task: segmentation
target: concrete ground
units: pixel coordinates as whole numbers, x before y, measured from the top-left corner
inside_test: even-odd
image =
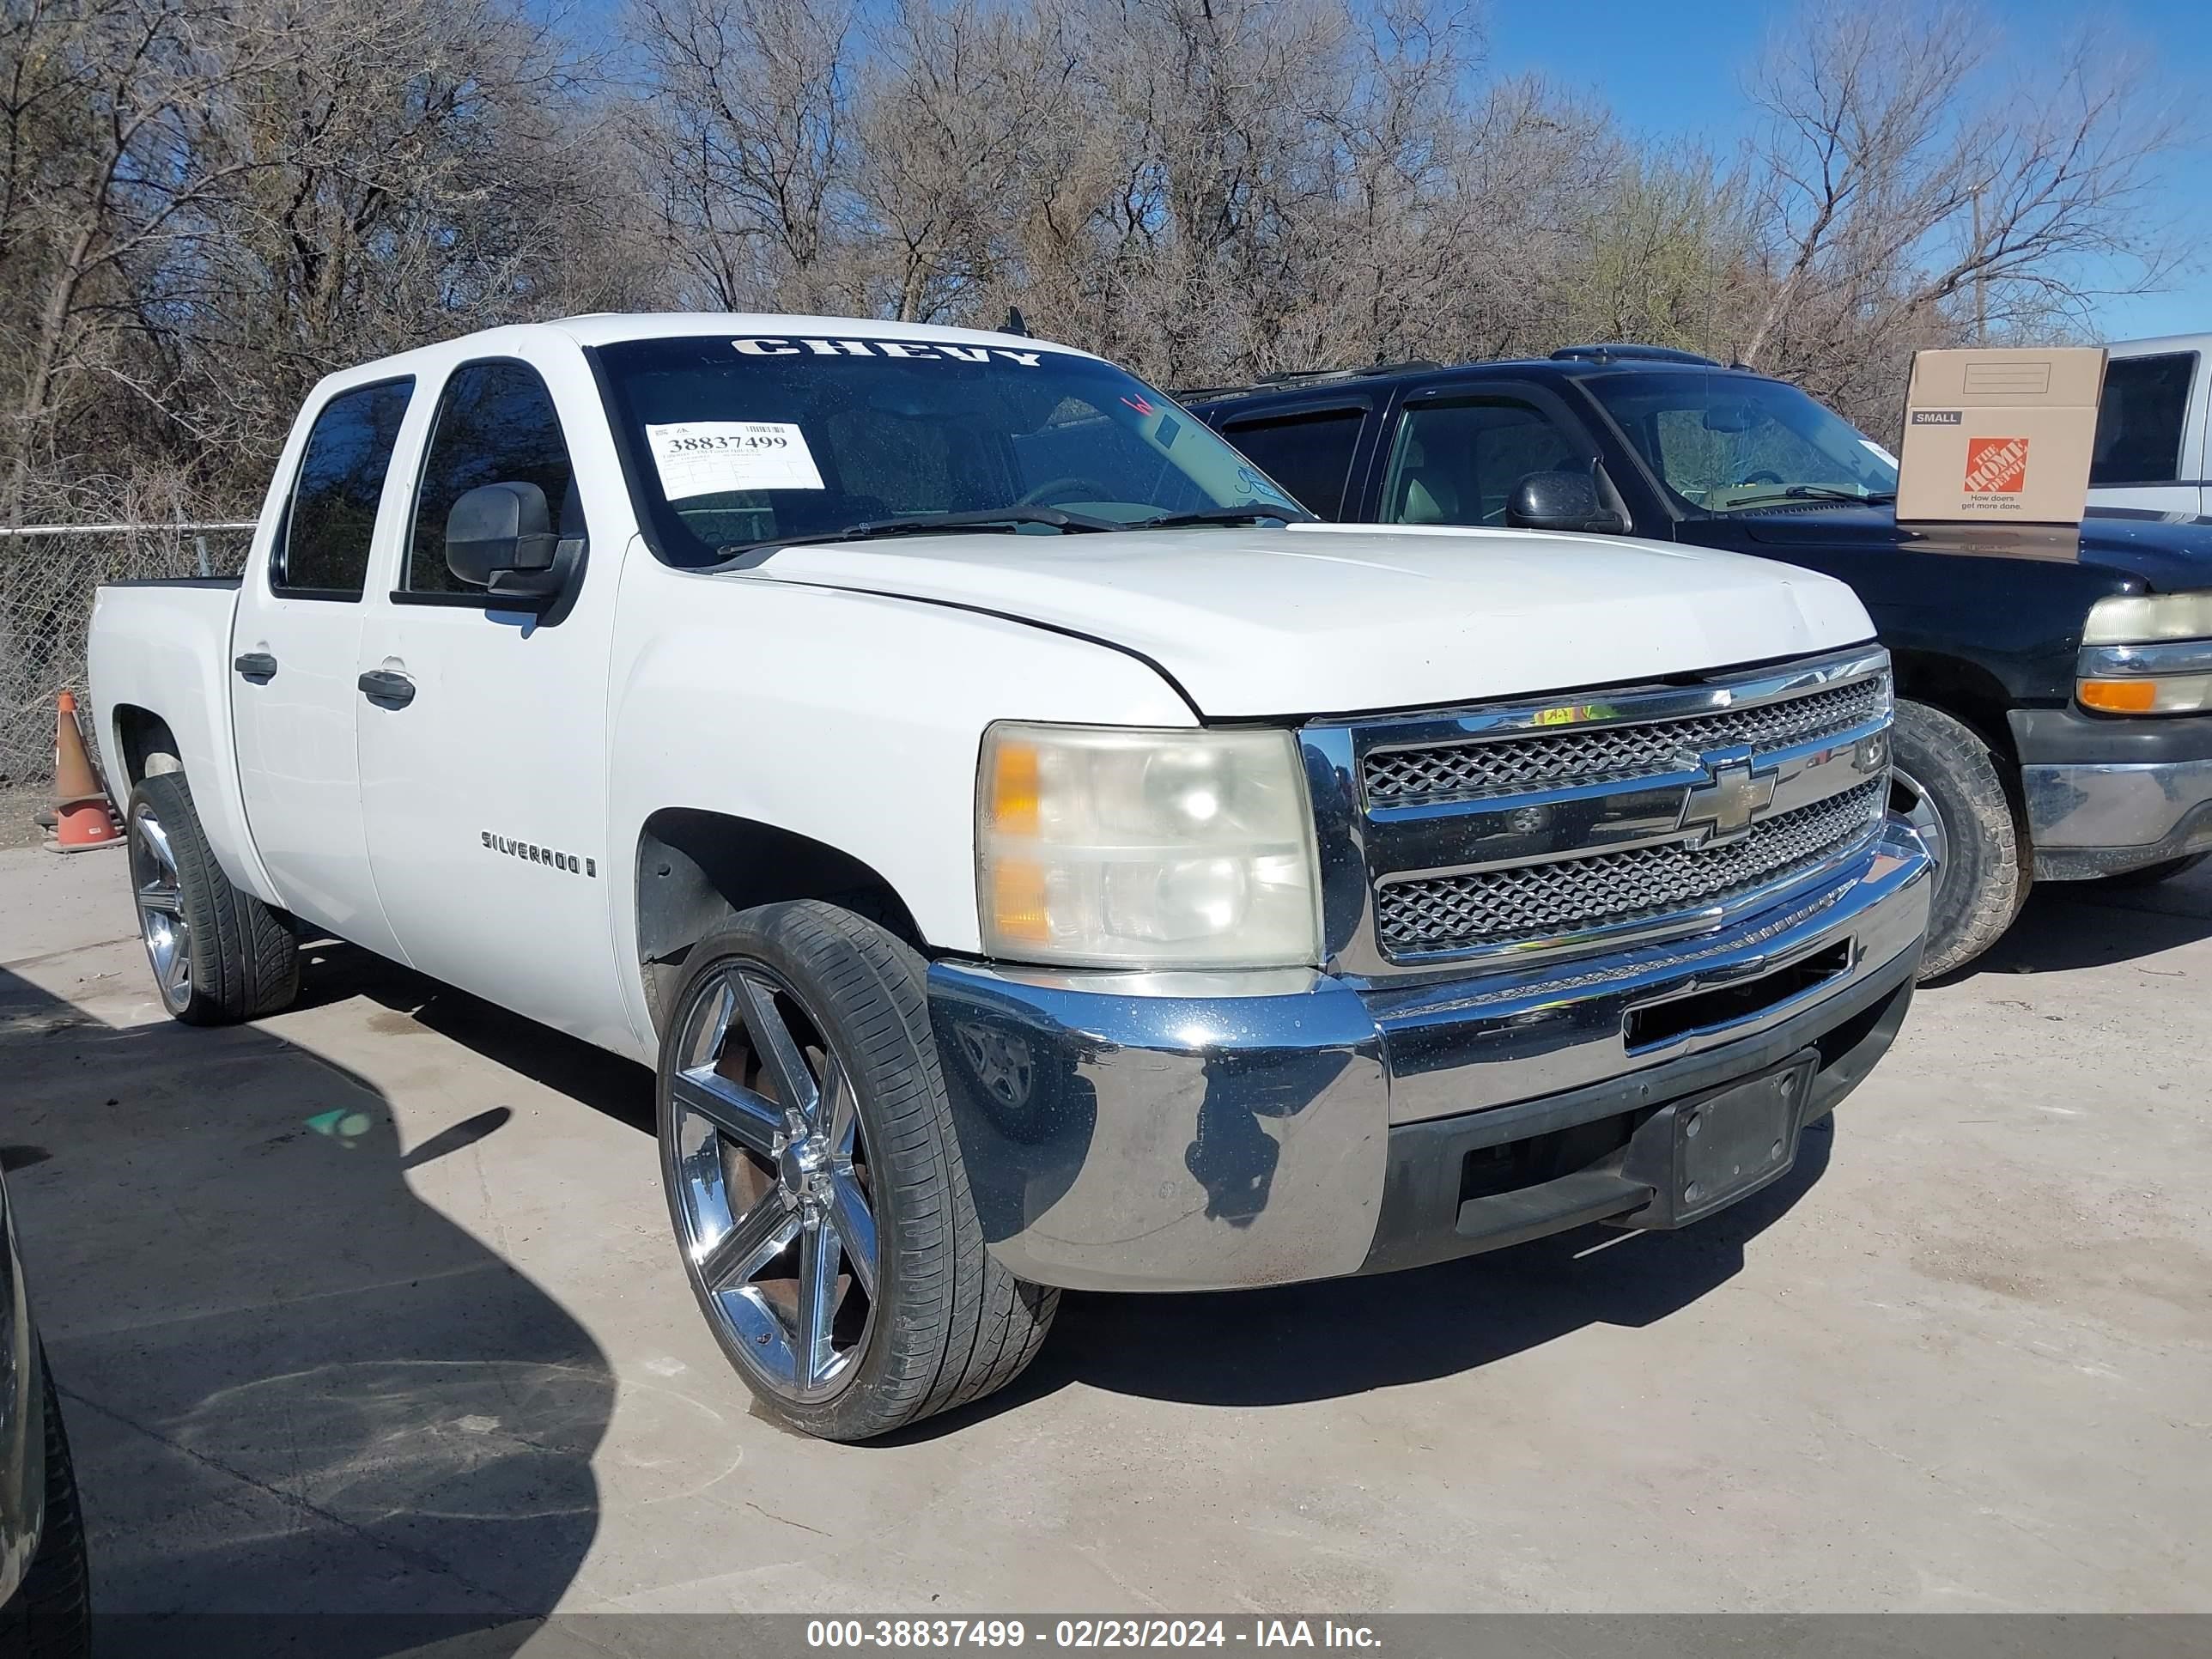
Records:
[[[1978,973],[1924,993],[1896,1051],[1780,1187],[1683,1234],[1586,1233],[1402,1276],[1230,1297],[1068,1297],[1042,1360],[1009,1394],[887,1445],[847,1449],[796,1439],[750,1413],[678,1279],[655,1168],[646,1073],[347,949],[317,952],[299,1008],[248,1030],[188,1030],[161,1017],[132,928],[120,853],[59,859],[33,847],[0,854],[0,1148],[90,1513],[97,1603],[109,1612],[655,1610],[2212,1610],[2212,871],[2134,896],[2048,891]]]

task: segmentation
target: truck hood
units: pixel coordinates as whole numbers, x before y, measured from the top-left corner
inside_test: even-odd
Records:
[[[1783,550],[1814,547],[1901,549],[1954,555],[2036,559],[2100,568],[2142,580],[2154,591],[2212,587],[2212,519],[2136,509],[2091,507],[2080,526],[1898,524],[1889,508],[1824,506],[1738,515],[1742,533],[1756,544]]]
[[[986,611],[1101,641],[1149,658],[1210,718],[1276,717],[1456,704],[1587,686],[1633,683],[1833,649],[1870,639],[1875,630],[1850,589],[1830,578],[1733,553],[1620,538],[1500,530],[1297,526],[1280,530],[1214,528],[1055,536],[972,534],[783,547],[738,577],[833,587]]]

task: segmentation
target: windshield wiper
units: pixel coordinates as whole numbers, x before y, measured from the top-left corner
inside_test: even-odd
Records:
[[[961,530],[1015,533],[1026,525],[1046,526],[1065,534],[1117,530],[1126,527],[1116,522],[1042,506],[1014,506],[968,512],[927,514],[864,521],[834,532],[765,538],[757,542],[719,547],[718,557],[726,560],[763,550],[797,545],[827,544],[902,535],[921,535]]]
[[[1792,500],[1859,505],[1892,504],[1896,499],[1894,492],[1859,492],[1826,485],[1801,483],[1788,486],[1779,491],[1740,500],[1730,504],[1728,510],[1738,510],[1784,500]]]
[[[1167,514],[1133,520],[1121,528],[1146,530],[1207,525],[1241,525],[1259,522],[1279,522],[1285,524],[1312,520],[1314,515],[1288,506],[1255,503],[1237,507],[1228,507]]]
[[[1790,498],[1810,500],[1881,504],[1895,501],[1895,492],[1856,492],[1829,486],[1813,484],[1797,484],[1788,487],[1784,493]]]

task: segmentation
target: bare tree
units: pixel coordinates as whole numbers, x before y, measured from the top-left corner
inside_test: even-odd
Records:
[[[699,301],[722,309],[747,308],[774,299],[804,308],[823,307],[837,288],[827,266],[849,171],[854,8],[851,0],[634,0],[627,24],[651,89],[636,110],[635,134],[662,216],[666,244],[683,265]]]
[[[2080,317],[2097,295],[2154,287],[2172,258],[2166,227],[2154,211],[2150,191],[2179,136],[2174,113],[2130,64],[2098,54],[2085,33],[2029,68],[2009,70],[1991,59],[1990,20],[1959,6],[1933,11],[1903,0],[1830,0],[1796,18],[1759,67],[1751,90],[1768,124],[1754,162],[1754,230],[1768,292],[1741,343],[1741,356],[1834,392],[1867,357],[1864,343],[1969,330],[1978,336],[2069,311]]]

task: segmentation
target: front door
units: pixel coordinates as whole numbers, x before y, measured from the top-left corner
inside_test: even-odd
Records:
[[[1587,477],[1600,448],[1547,391],[1512,383],[1488,381],[1425,390],[1405,399],[1398,412],[1375,515],[1379,523],[1504,526],[1512,493],[1522,479],[1540,471],[1572,471]]]
[[[390,602],[368,611],[356,664],[388,694],[361,703],[356,715],[364,820],[379,892],[409,960],[421,970],[550,1025],[624,1053],[636,1047],[616,984],[610,905],[631,892],[634,872],[606,846],[606,680],[619,543],[589,549],[584,501],[553,396],[537,366],[501,358],[459,365],[441,387],[415,497],[400,516],[404,538]],[[556,534],[588,542],[581,589],[562,610],[544,615],[505,608],[453,575],[444,555],[446,515],[463,492],[490,483],[529,483],[543,490]]]
[[[245,578],[235,617],[229,672],[239,765],[249,829],[283,905],[321,928],[383,955],[398,954],[374,887],[363,829],[354,732],[363,594],[395,443],[412,394],[412,380],[395,380],[338,391],[314,416],[267,554]]]

